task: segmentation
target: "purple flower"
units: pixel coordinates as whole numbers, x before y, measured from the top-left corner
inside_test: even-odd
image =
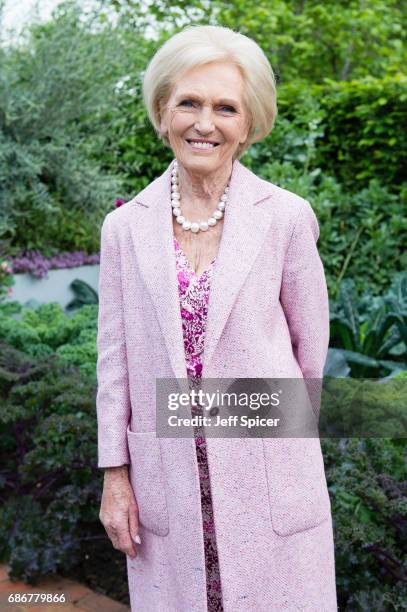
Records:
[[[115,207],[117,208],[123,205],[124,203],[125,205],[125,200],[124,200],[120,198],[118,198],[117,200],[116,198]]]
[[[100,254],[88,255],[82,251],[78,251],[70,253],[60,253],[51,257],[45,257],[39,251],[33,250],[27,250],[16,256],[11,259],[13,269],[13,273],[30,272],[34,277],[41,278],[47,277],[49,269],[61,269],[77,267],[82,265],[97,264],[100,260]]]

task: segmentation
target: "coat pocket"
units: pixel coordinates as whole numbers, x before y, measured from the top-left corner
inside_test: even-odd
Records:
[[[263,442],[272,528],[278,535],[287,536],[314,528],[331,517],[331,505],[326,480],[322,452],[319,437],[311,438],[263,438]]]
[[[146,529],[157,535],[164,536],[169,533],[169,521],[161,454],[160,441],[156,436],[156,432],[132,432],[128,425],[127,430],[128,445],[131,463],[129,469],[129,477],[139,509],[139,523]]]

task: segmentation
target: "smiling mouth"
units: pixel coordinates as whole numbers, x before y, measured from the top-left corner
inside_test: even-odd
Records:
[[[208,149],[213,149],[218,146],[219,146],[219,143],[212,143],[206,142],[208,143],[202,143],[186,139],[186,141],[189,145],[195,147],[193,148]]]

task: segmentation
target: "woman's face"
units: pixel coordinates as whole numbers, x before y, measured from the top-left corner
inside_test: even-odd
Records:
[[[177,82],[165,107],[162,111],[161,122],[161,133],[167,136],[175,156],[180,164],[191,171],[207,173],[213,172],[225,164],[229,165],[239,145],[247,139],[249,128],[249,117],[243,105],[242,97],[244,81],[239,69],[229,62],[214,62],[192,69],[182,76]],[[192,138],[207,140],[217,145],[207,148],[203,148],[191,143]]]

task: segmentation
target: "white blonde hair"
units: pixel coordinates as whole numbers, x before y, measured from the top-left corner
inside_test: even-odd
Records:
[[[170,97],[172,89],[178,78],[190,69],[216,61],[229,61],[239,68],[244,80],[243,102],[250,119],[250,129],[246,141],[239,145],[234,157],[238,159],[251,144],[261,140],[271,132],[277,115],[277,105],[276,82],[272,68],[265,54],[254,40],[227,27],[206,25],[190,25],[166,41],[158,50],[150,61],[144,74],[142,90],[144,102],[151,122],[159,138],[169,147],[168,137],[161,134],[160,127],[160,105],[165,105]]]

